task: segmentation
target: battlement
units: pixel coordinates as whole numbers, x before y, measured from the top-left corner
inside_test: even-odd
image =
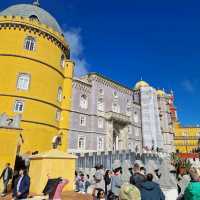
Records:
[[[69,48],[69,46],[66,41],[63,34],[60,33],[56,31],[52,28],[47,25],[44,24],[39,21],[24,17],[16,16],[0,16],[0,28],[3,27],[16,28],[21,26],[22,29],[24,27],[32,29],[36,32],[39,31],[37,32],[41,31],[47,34],[52,36],[53,37],[65,46],[65,48]]]

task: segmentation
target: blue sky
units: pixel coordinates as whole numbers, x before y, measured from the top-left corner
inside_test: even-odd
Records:
[[[72,45],[72,54],[78,65],[76,73],[81,74],[87,72],[98,72],[132,88],[136,82],[142,78],[153,86],[159,88],[163,88],[167,91],[172,89],[175,94],[176,105],[180,121],[184,124],[200,124],[200,56],[200,1],[158,0],[103,0],[99,1],[95,0],[54,0],[50,1],[44,0],[40,0],[41,7],[49,11],[57,20],[63,29],[65,35]],[[31,0],[8,0],[0,2],[1,10],[15,3],[31,3]]]

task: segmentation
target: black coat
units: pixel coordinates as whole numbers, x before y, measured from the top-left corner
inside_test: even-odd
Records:
[[[7,181],[11,179],[12,179],[13,173],[13,172],[12,168],[8,167],[8,175],[7,180],[5,180],[3,181]],[[0,179],[3,178],[4,179],[4,176],[7,168],[5,168],[2,173],[0,177]]]
[[[140,188],[141,196],[141,200],[165,200],[165,197],[159,185],[156,183],[152,181],[146,181],[142,183]]]

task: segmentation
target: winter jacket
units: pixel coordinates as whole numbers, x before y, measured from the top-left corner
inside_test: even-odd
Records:
[[[119,196],[120,190],[123,183],[122,180],[121,175],[116,176],[115,174],[113,177],[112,175],[111,184],[111,189],[112,193],[116,196]]]
[[[13,172],[12,168],[8,167],[4,169],[0,177],[0,179],[3,178],[3,181],[9,181],[11,178],[12,180]],[[8,174],[5,180],[5,175],[7,168],[8,170]]]
[[[130,184],[135,185],[139,190],[141,187],[141,185],[144,181],[145,183],[145,179],[146,180],[144,175],[139,173],[134,173],[130,178]]]
[[[159,184],[156,183],[152,181],[146,181],[142,183],[140,187],[141,195],[141,199],[144,200],[165,200],[165,197],[159,185]]]
[[[188,185],[185,191],[184,196],[184,200],[200,200],[200,182],[197,182],[191,181]]]

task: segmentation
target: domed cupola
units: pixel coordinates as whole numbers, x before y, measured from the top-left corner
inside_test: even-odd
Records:
[[[134,88],[134,90],[138,90],[142,88],[143,87],[149,87],[149,84],[146,82],[142,80],[138,82],[137,82]]]
[[[40,7],[40,4],[38,0],[34,0],[33,4],[21,4],[13,5],[9,7],[1,12],[0,11],[0,16],[19,16],[32,19],[35,20],[37,20],[43,24],[44,24],[50,27],[56,31],[62,34],[62,31],[58,23],[52,15]]]

